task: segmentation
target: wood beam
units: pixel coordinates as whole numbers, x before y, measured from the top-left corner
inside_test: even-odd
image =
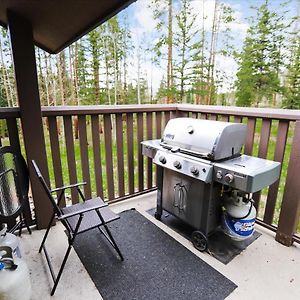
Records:
[[[48,184],[49,184],[49,177],[42,120],[36,65],[34,44],[33,39],[32,26],[29,21],[11,11],[7,12],[12,51],[15,73],[17,90],[24,141],[31,182],[31,188],[34,202],[37,225],[39,229],[46,228],[49,222],[50,216],[52,212],[51,204],[46,195],[34,172],[31,161],[33,159],[37,162]]]

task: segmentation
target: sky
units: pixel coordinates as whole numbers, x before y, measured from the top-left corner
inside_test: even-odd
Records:
[[[156,22],[153,17],[153,13],[151,7],[151,0],[138,0],[119,14],[120,22],[125,16],[128,20],[134,45],[151,45],[157,38]],[[220,1],[230,6],[234,11],[235,20],[230,26],[233,38],[233,44],[237,50],[241,50],[245,36],[249,27],[249,22],[248,18],[254,15],[254,11],[249,7],[254,6],[259,6],[264,3],[264,0],[225,0]],[[142,70],[148,70],[146,75],[149,83],[152,77],[154,90],[156,91],[160,84],[162,77],[165,72],[165,66],[152,66],[151,59],[144,50],[141,55],[142,65]],[[229,90],[231,85],[234,81],[238,66],[235,60],[231,57],[225,57],[221,55],[217,55],[216,59],[216,63],[219,69],[226,73],[228,79],[221,91],[225,92]],[[209,35],[212,22],[215,0],[204,0],[205,13],[206,17],[205,24],[206,29]],[[299,0],[292,0],[283,8],[289,11],[286,15],[288,20],[295,15],[300,6]],[[192,0],[191,3],[193,10],[197,15],[196,23],[202,24],[202,0]],[[131,59],[129,69],[129,76],[136,79],[137,67],[137,48]],[[277,0],[272,0],[268,6],[280,13],[283,9],[279,7],[283,1]],[[174,6],[179,7],[179,0],[174,0]],[[221,38],[219,43],[222,43]]]

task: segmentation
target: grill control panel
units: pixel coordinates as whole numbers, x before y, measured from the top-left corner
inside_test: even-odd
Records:
[[[169,151],[157,151],[153,159],[154,163],[163,167],[173,170],[202,181],[209,183],[212,181],[213,167],[210,163],[203,162],[198,159],[196,160],[174,154]]]

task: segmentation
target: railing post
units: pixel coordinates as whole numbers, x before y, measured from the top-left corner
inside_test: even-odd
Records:
[[[7,11],[12,49],[15,73],[17,89],[24,140],[30,176],[32,193],[35,206],[35,210],[38,229],[46,228],[49,222],[50,216],[52,212],[51,206],[34,172],[31,162],[32,159],[36,160],[46,179],[49,183],[49,179],[45,146],[41,111],[38,84],[35,56],[32,27],[27,20],[11,11]]]
[[[293,241],[293,236],[296,230],[297,225],[299,220],[300,206],[300,180],[299,176],[300,164],[300,121],[296,121],[295,129],[291,152],[288,168],[288,170],[285,187],[281,209],[279,219],[278,227],[276,236],[276,240],[281,243],[287,246],[292,245]]]

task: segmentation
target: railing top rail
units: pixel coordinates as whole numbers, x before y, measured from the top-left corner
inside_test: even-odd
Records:
[[[207,113],[227,115],[232,115],[246,117],[266,118],[271,119],[281,119],[294,121],[295,120],[300,120],[300,110],[277,109],[269,108],[250,108],[246,107],[224,106],[201,105],[185,104],[178,104],[176,108],[180,111]]]
[[[135,105],[96,105],[74,106],[58,106],[42,107],[42,112],[43,116],[72,115],[87,115],[100,114],[123,113],[151,112],[168,111],[177,111],[177,105],[175,104],[168,105],[152,104],[143,104],[139,105],[137,104]]]
[[[0,119],[11,118],[16,118],[20,117],[20,111],[19,107],[1,107],[0,110]]]
[[[133,105],[97,105],[75,106],[52,106],[48,107],[44,106],[42,108],[42,116],[85,115],[91,115],[117,113],[134,113],[151,112],[170,111],[195,112],[213,114],[231,115],[245,117],[261,118],[285,120],[295,121],[300,119],[300,110],[277,109],[269,108],[251,108],[245,107],[223,106],[194,105],[192,104],[142,104],[140,105],[137,104]],[[16,118],[20,117],[20,107],[5,108],[0,108],[0,119],[11,118]]]

